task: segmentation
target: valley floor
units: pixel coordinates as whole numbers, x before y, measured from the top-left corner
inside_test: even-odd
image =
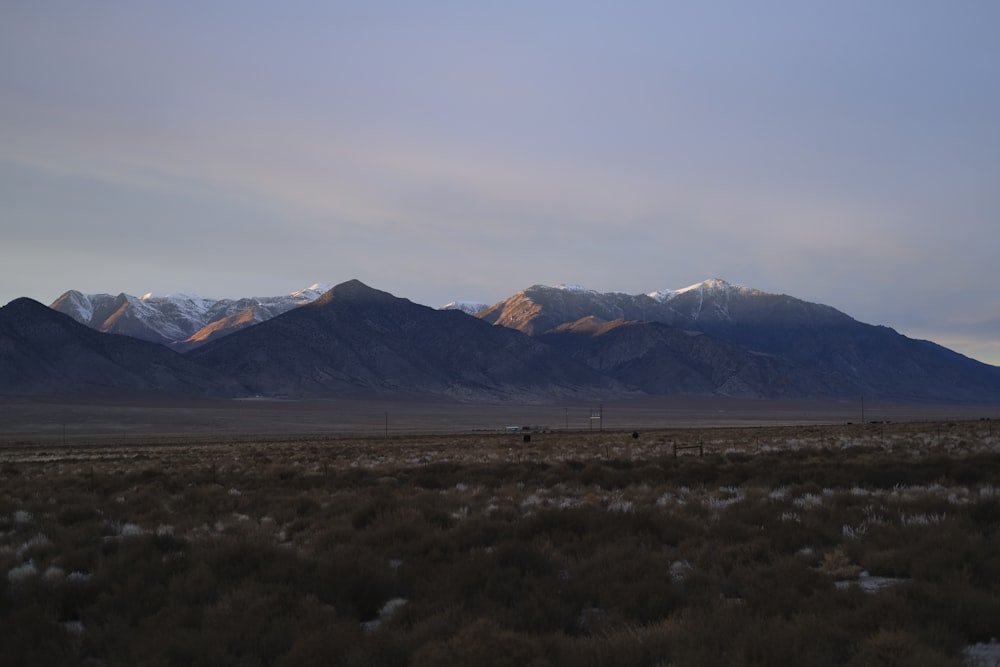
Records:
[[[1000,622],[1000,434],[986,419],[888,420],[888,414],[850,425],[838,411],[812,413],[740,412],[732,402],[720,413],[668,427],[506,431],[506,424],[533,421],[496,407],[494,429],[404,435],[372,426],[360,435],[322,434],[321,411],[279,406],[160,405],[151,417],[149,405],[60,405],[87,425],[35,434],[25,424],[43,424],[46,405],[34,403],[34,418],[6,428],[0,447],[0,664],[411,665],[833,665],[994,665]],[[413,414],[413,428],[442,428],[415,404],[388,413]],[[622,405],[605,405],[605,418],[626,411]],[[454,405],[433,417],[455,417]]]
[[[981,419],[1000,419],[1000,406],[895,404],[866,401],[784,401],[710,398],[670,397],[558,404],[500,403],[463,403],[419,398],[383,398],[323,400],[214,400],[142,395],[60,397],[0,397],[0,444],[13,442],[47,444],[129,443],[187,439],[195,441],[307,435],[319,437],[385,437],[409,435],[503,432],[526,427],[534,431],[589,432],[623,430],[627,431],[689,427],[755,426]]]

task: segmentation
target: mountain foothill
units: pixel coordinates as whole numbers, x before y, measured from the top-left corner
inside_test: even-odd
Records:
[[[979,362],[928,341],[911,339],[887,327],[862,323],[831,307],[709,279],[683,289],[638,294],[604,293],[573,286],[534,285],[494,305],[457,303],[435,310],[352,280],[330,287],[318,285],[283,297],[214,300],[184,295],[167,297],[66,293],[49,306],[21,297],[0,309],[0,393],[10,395],[51,395],[90,392],[139,391],[222,398],[257,396],[288,399],[360,396],[437,397],[469,401],[568,401],[650,396],[717,396],[772,399],[852,399],[862,396],[904,402],[993,403],[1000,399],[1000,368]]]

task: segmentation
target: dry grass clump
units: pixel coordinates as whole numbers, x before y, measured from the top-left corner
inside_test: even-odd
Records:
[[[887,428],[754,429],[653,434],[633,443],[630,434],[536,434],[530,445],[496,437],[203,444],[143,450],[5,450],[0,491],[0,664],[422,665],[958,664],[964,648],[1000,637],[1000,452],[970,424],[963,434],[961,425]],[[702,443],[705,455],[674,455],[670,440]]]

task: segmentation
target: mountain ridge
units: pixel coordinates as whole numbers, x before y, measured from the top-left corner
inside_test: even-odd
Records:
[[[772,294],[713,279],[680,290],[634,295],[534,285],[477,314],[482,319],[554,341],[563,326],[589,316],[608,321],[619,319],[659,324],[705,335],[753,354],[769,355],[786,363],[783,385],[811,387],[825,395],[846,397],[866,394],[908,400],[984,401],[1000,392],[1000,368],[979,362],[930,342],[910,339],[887,327],[862,323],[831,306],[813,303],[782,294]],[[582,338],[563,336],[563,344],[575,343],[566,353],[597,363]],[[717,364],[730,354],[720,349]]]
[[[311,303],[187,353],[192,359],[233,377],[256,392],[271,395],[296,396],[341,395],[357,391],[377,393],[408,392],[429,393],[452,397],[531,398],[581,395],[598,391],[625,393],[615,383],[582,363],[570,362],[540,342],[513,330],[496,327],[457,311],[432,309],[352,280],[336,286]]]
[[[247,393],[274,396],[340,396],[358,392],[429,394],[481,400],[543,400],[561,397],[630,394],[855,399],[859,396],[916,402],[986,403],[1000,400],[1000,370],[928,341],[912,340],[887,327],[862,323],[832,307],[711,279],[676,290],[659,290],[642,294],[602,293],[575,285],[534,285],[488,307],[432,309],[350,279],[264,320],[242,305],[251,300],[229,300],[230,314],[203,328],[203,338],[182,357],[213,379],[229,382],[204,391],[230,395],[239,386]],[[126,318],[141,320],[154,296],[138,300],[121,295],[98,302],[69,291],[63,300],[94,321],[117,323]],[[207,299],[185,295],[172,298],[181,316],[209,311]],[[54,344],[90,352],[96,344],[85,327]],[[41,369],[68,361],[61,351],[32,348]],[[0,346],[25,348],[25,342],[10,335]],[[28,379],[27,371],[8,356],[4,361]],[[54,382],[40,370],[42,391]],[[96,363],[93,367],[118,378],[118,372]],[[181,377],[194,369],[177,367]]]
[[[139,297],[122,293],[117,295],[103,294],[85,294],[76,290],[69,290],[56,299],[50,307],[94,329],[108,333],[117,333],[169,346],[178,351],[185,351],[250,325],[265,321],[278,314],[313,301],[329,289],[329,285],[319,283],[286,295],[271,297],[245,297],[237,299],[213,299],[187,294],[157,296],[150,293]]]

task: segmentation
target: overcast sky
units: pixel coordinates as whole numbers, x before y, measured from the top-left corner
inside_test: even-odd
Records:
[[[859,320],[931,340],[992,364],[1000,359],[1000,2],[982,1],[865,0],[726,2],[468,2],[178,2],[8,0],[0,8],[0,304],[25,295],[49,304],[65,290],[132,294],[186,292],[211,297],[265,296],[354,278],[419,303],[437,307],[455,299],[496,302],[533,284],[572,283],[631,294],[683,287],[710,277],[834,306]]]

